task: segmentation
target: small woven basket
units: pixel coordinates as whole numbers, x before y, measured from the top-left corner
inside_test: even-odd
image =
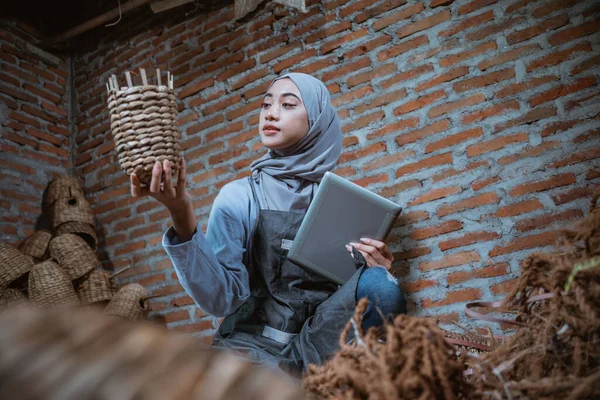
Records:
[[[47,257],[48,244],[52,237],[51,233],[47,231],[43,230],[39,230],[34,232],[28,237],[20,244],[18,249],[24,254],[28,255],[32,257],[37,261],[44,261]]]
[[[22,292],[17,289],[8,288],[6,289],[0,289],[0,310],[7,309],[20,304],[25,303],[28,301],[26,296]]]
[[[100,264],[100,263],[95,253],[85,241],[85,240],[75,234],[67,233],[53,238],[50,242],[49,249],[51,257],[58,262],[61,268],[65,270],[70,279],[74,280],[86,274]]]
[[[43,202],[46,209],[57,200],[64,197],[68,198],[73,196],[84,197],[83,189],[77,177],[66,174],[55,176],[48,185],[46,195]]]
[[[34,261],[32,257],[24,254],[17,249],[8,245],[0,243],[0,288],[5,288],[12,282],[31,270],[34,264]]]
[[[110,79],[108,87],[108,108],[110,115],[112,134],[121,169],[129,175],[135,172],[141,182],[147,185],[151,182],[152,170],[155,162],[169,160],[172,167],[172,175],[175,177],[180,166],[180,135],[177,118],[178,114],[176,98],[173,88],[172,76],[167,73],[167,85],[161,85],[160,70],[157,70],[157,85],[149,85],[146,78],[145,70],[140,69],[142,80],[142,86],[133,86],[130,73],[126,72],[128,87],[119,87],[114,74]]]
[[[117,316],[136,321],[141,320],[145,318],[145,311],[143,307],[143,299],[147,296],[147,292],[144,287],[137,283],[133,283],[125,286],[118,290],[103,311],[103,314]]]
[[[82,304],[91,304],[105,301],[109,301],[113,298],[114,290],[110,280],[110,274],[100,269],[94,269],[87,274],[84,275],[76,291],[79,298]]]
[[[92,250],[96,250],[98,242],[97,237],[94,226],[83,222],[72,221],[70,222],[66,222],[58,226],[55,230],[55,236],[58,236],[69,233],[74,234],[80,237],[85,240]]]
[[[85,223],[94,226],[94,216],[89,202],[82,196],[74,196],[72,197],[62,197],[56,200],[52,206],[50,216],[52,221],[52,225],[54,229],[67,222],[76,222]]]
[[[51,307],[59,305],[75,305],[79,304],[79,300],[72,284],[69,278],[60,266],[52,260],[48,260],[35,265],[30,272],[29,277],[29,299],[33,304],[44,307]]]

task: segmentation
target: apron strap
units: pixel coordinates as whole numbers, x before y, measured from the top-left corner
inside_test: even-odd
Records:
[[[286,345],[290,343],[298,334],[294,334],[281,331],[266,325],[265,324],[262,334],[262,336],[266,337]]]

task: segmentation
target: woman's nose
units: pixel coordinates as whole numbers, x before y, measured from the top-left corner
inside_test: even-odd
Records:
[[[268,109],[266,113],[266,119],[269,120],[278,120],[279,116],[279,110],[277,106],[275,105],[271,105]]]

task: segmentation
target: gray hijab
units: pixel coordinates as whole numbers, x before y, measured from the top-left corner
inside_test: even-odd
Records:
[[[305,212],[325,172],[333,170],[341,152],[342,144],[341,125],[337,112],[331,104],[329,92],[321,81],[309,75],[301,73],[288,73],[274,80],[271,84],[280,79],[290,78],[299,90],[308,115],[309,125],[309,131],[298,143],[288,148],[280,150],[270,150],[262,157],[251,164],[252,177],[258,189],[266,208],[273,210]]]

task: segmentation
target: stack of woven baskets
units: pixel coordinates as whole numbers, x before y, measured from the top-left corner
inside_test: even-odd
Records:
[[[98,244],[92,210],[77,179],[69,175],[59,175],[49,183],[43,203],[44,212],[48,214],[52,231],[40,230],[34,232],[19,245],[18,249],[5,244],[0,244],[0,310],[26,302],[43,307],[49,307],[61,305],[86,305],[103,307],[104,313],[139,321],[145,317],[144,300],[149,295],[140,284],[129,284],[117,289],[110,274],[103,270],[95,252]]]

